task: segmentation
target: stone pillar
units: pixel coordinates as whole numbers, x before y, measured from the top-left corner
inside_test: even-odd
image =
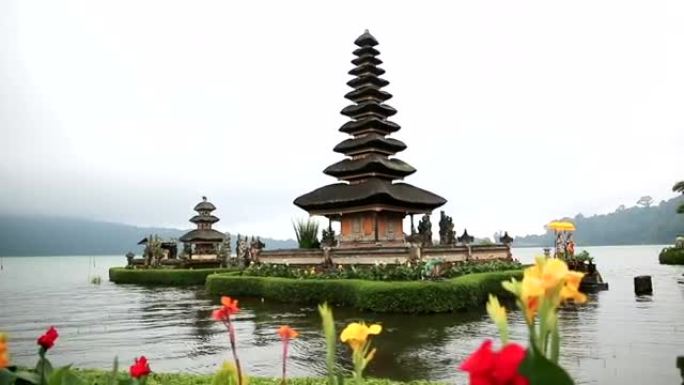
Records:
[[[653,291],[651,276],[638,276],[634,278],[634,287],[636,295],[652,295]]]

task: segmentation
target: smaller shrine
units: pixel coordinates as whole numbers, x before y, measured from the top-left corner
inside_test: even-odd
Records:
[[[212,228],[213,224],[219,221],[219,218],[211,214],[217,209],[204,195],[201,200],[193,209],[198,213],[189,220],[198,227],[188,232],[181,236],[179,240],[184,244],[183,250],[186,257],[190,259],[216,259],[219,254],[221,245],[225,239],[224,234]]]

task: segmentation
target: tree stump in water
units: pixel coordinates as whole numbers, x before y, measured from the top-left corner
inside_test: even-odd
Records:
[[[638,276],[634,278],[634,287],[636,295],[652,295],[653,291],[651,276]]]

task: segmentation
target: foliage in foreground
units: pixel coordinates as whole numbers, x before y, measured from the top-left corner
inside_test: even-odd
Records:
[[[301,279],[355,279],[379,281],[410,281],[421,280],[430,274],[430,267],[425,261],[416,263],[396,264],[388,264],[378,263],[370,266],[342,265],[327,269],[316,267],[298,267],[279,264],[255,264],[248,267],[241,274],[245,276],[290,278]],[[440,278],[453,278],[469,274],[477,273],[503,271],[520,269],[522,265],[516,261],[491,261],[485,262],[470,261],[466,262],[443,263],[440,266]]]

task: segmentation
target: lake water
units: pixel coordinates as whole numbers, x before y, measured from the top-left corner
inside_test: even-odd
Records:
[[[37,347],[34,340],[50,325],[58,327],[61,336],[51,354],[57,364],[74,363],[78,367],[109,368],[115,355],[124,363],[131,362],[134,356],[147,355],[154,371],[210,373],[229,356],[229,344],[222,325],[211,320],[209,315],[216,304],[199,288],[185,289],[112,284],[106,280],[108,267],[123,265],[124,257],[3,257],[0,273],[0,329],[9,334],[13,363],[33,366]],[[663,266],[656,261],[660,246],[588,247],[611,290],[591,295],[588,304],[561,312],[563,364],[581,384],[675,384],[681,382],[675,365],[676,355],[684,355],[684,285],[677,282],[684,272],[684,266]],[[400,380],[429,379],[464,384],[467,378],[455,368],[485,338],[496,338],[497,332],[484,312],[426,315],[399,315],[364,313],[349,309],[336,308],[335,314],[340,326],[348,321],[362,319],[384,324],[383,333],[373,340],[379,351],[368,370],[369,375]],[[290,324],[302,334],[292,345],[289,373],[296,376],[324,374],[324,346],[317,309],[257,300],[244,300],[236,322],[240,357],[250,375],[279,376],[280,341],[275,332],[281,324]],[[633,277],[642,274],[653,276],[654,296],[636,297],[633,292]],[[525,342],[525,328],[519,312],[511,314],[514,340]],[[540,248],[514,249],[514,255],[524,262],[531,261]],[[101,285],[90,284],[90,277],[102,277]],[[341,360],[348,355],[346,348],[340,348]]]

